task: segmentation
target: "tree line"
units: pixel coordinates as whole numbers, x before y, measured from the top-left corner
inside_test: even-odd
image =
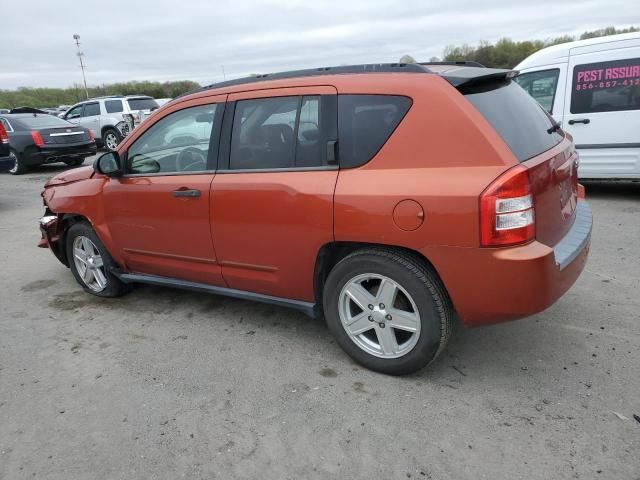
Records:
[[[0,90],[0,108],[12,108],[20,106],[28,106],[37,108],[56,107],[60,105],[70,105],[86,99],[85,89],[77,84],[67,88],[41,88],[21,87],[16,90]],[[97,86],[93,86],[88,88],[90,98],[99,96],[140,94],[147,95],[157,98],[174,98],[182,94],[200,87],[196,82],[186,80],[184,81],[160,82],[144,81],[133,81]]]
[[[465,44],[460,46],[452,45],[445,47],[442,59],[444,61],[474,61],[488,67],[497,68],[512,68],[529,56],[539,50],[549,46],[573,41],[599,37],[610,35],[640,31],[639,27],[632,27],[619,29],[612,26],[592,31],[587,31],[576,37],[567,35],[545,40],[514,41],[508,38],[502,38],[493,44],[483,40],[476,47]],[[409,56],[405,56],[399,61],[407,63],[416,62]],[[430,61],[440,61],[438,57],[432,57]]]

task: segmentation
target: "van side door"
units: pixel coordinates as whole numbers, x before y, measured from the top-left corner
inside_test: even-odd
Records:
[[[579,175],[583,178],[640,178],[640,138],[638,134],[640,126],[640,38],[636,38],[573,48],[570,53],[563,128],[572,135],[580,156]]]

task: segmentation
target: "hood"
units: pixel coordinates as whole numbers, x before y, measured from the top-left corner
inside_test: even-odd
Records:
[[[88,166],[84,167],[76,168],[59,173],[50,179],[45,183],[45,187],[61,185],[76,182],[81,180],[85,180],[91,178],[95,172],[92,166]]]

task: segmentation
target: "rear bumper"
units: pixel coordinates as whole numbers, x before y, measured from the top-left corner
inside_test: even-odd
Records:
[[[562,240],[553,248],[536,241],[518,247],[495,249],[445,247],[425,254],[431,260],[438,271],[449,293],[457,313],[466,325],[473,326],[502,322],[524,317],[543,311],[557,301],[575,282],[584,268],[588,255],[592,226],[591,210],[585,200],[579,200],[574,225]]]
[[[52,163],[85,157],[97,154],[97,147],[95,142],[76,145],[57,145],[59,146],[48,145],[38,148],[38,150],[26,152],[23,158],[25,165],[38,165],[46,163]]]

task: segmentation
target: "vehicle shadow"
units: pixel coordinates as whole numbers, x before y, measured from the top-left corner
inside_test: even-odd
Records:
[[[580,183],[584,185],[586,192],[587,200],[590,198],[615,198],[636,199],[640,199],[640,181],[629,181],[625,180],[615,181],[587,180],[581,180]]]
[[[295,345],[314,345],[321,354],[320,363],[327,363],[337,370],[362,370],[367,375],[378,375],[361,367],[348,357],[335,342],[323,319],[314,319],[289,308],[220,296],[154,286],[138,285],[133,292],[122,299],[118,307],[130,313],[135,310],[158,309],[156,313],[173,311],[164,321],[179,322],[183,312],[186,319],[205,327],[213,322],[224,324],[224,328],[233,328],[250,335],[256,332],[292,341]],[[532,368],[539,358],[553,355],[542,327],[534,317],[518,321],[481,328],[466,328],[457,320],[449,345],[437,360],[429,367],[403,378],[427,382],[433,385],[456,389],[462,381],[487,381],[490,376],[500,383],[506,378],[523,375],[522,367]]]

